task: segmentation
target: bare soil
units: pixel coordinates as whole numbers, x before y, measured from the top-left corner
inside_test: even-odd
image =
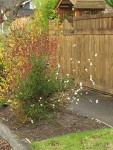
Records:
[[[33,123],[29,122],[25,124],[20,123],[13,112],[11,111],[9,106],[7,107],[0,108],[0,121],[9,127],[13,133],[17,135],[20,139],[39,140],[41,140],[56,136],[62,135],[70,133],[77,132],[81,131],[98,129],[107,127],[102,123],[100,123],[93,119],[81,116],[79,114],[66,110],[61,111],[63,112],[58,112],[56,115],[56,117],[55,122],[47,121],[43,120],[39,122],[31,124]]]

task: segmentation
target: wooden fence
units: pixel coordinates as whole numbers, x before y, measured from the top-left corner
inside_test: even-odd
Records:
[[[91,88],[113,94],[113,14],[108,14],[104,15],[92,16],[77,17],[73,19],[73,24],[66,20],[62,23],[63,29],[62,27],[63,33],[62,31],[63,34],[58,35],[56,31],[51,29],[50,33],[51,37],[58,36],[58,61],[61,65],[61,67],[62,73],[67,74],[71,74],[75,79],[78,83],[83,81],[83,85],[88,87]]]
[[[75,18],[74,19],[74,23],[73,21],[74,25],[74,29],[76,30],[80,30],[80,29],[84,30],[89,29],[111,29],[113,26],[113,14],[101,14],[99,15],[84,16],[83,16]]]

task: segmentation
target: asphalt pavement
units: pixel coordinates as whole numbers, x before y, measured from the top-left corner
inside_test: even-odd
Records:
[[[71,98],[71,101],[68,107],[68,109],[70,109],[74,112],[76,112],[81,115],[84,116],[85,116],[99,120],[103,122],[109,126],[109,127],[113,127],[113,97],[109,95],[106,95],[98,92],[87,90],[89,89],[84,89],[86,90],[82,90],[79,94],[80,95],[79,98],[76,98],[75,96]]]

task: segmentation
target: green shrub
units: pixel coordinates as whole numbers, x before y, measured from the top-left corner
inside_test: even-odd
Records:
[[[3,95],[2,90],[4,89],[2,89],[4,85],[4,78],[5,80],[4,71],[4,67],[2,61],[0,59],[0,106],[4,103],[2,93]]]
[[[33,57],[32,60],[32,68],[28,75],[23,79],[22,78],[19,82],[19,85],[16,91],[16,98],[19,102],[20,103],[24,113],[27,117],[28,118],[35,120],[41,119],[43,118],[47,118],[47,114],[55,111],[60,109],[63,105],[63,102],[60,100],[59,99],[61,95],[58,94],[60,93],[68,88],[73,85],[73,81],[69,79],[69,77],[62,79],[64,78],[59,77],[58,72],[57,74],[57,69],[52,68],[48,67],[47,62],[47,58],[44,56],[40,56],[37,58]]]
[[[4,68],[3,65],[2,61],[0,61],[0,78],[2,76]]]

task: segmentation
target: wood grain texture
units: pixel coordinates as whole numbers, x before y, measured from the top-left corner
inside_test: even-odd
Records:
[[[76,79],[74,80],[78,82],[83,82],[84,86],[92,88],[113,94],[113,15],[112,13],[112,17],[110,13],[110,16],[100,17],[95,18],[91,17],[87,19],[79,19],[73,20],[73,26],[67,21],[64,22],[66,26],[63,26],[63,30],[64,32],[60,38],[59,43],[58,57],[58,61],[62,66],[62,73],[65,74],[69,73],[71,75]],[[72,33],[72,29],[73,31],[75,33]]]

